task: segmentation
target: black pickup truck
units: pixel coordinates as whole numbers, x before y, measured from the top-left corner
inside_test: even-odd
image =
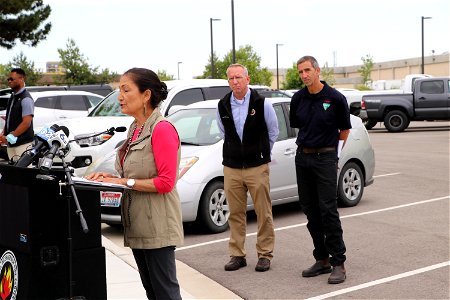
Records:
[[[374,94],[362,96],[360,116],[364,123],[367,129],[371,129],[379,122],[384,122],[384,125],[389,132],[402,132],[409,126],[410,121],[431,120],[450,120],[450,77],[432,77],[426,78],[416,79],[413,84],[413,92],[401,94]]]

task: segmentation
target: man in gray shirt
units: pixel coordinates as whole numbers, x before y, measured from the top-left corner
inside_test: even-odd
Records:
[[[15,68],[11,70],[8,80],[8,85],[13,91],[7,105],[6,120],[5,125],[0,135],[0,144],[7,144],[7,152],[10,160],[17,160],[26,149],[31,149],[32,142],[34,137],[33,125],[34,107],[34,101],[29,93],[25,88],[25,79],[26,75],[23,69],[19,68]]]

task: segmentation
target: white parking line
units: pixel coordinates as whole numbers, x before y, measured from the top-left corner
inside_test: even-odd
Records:
[[[305,299],[308,300],[312,300],[325,299],[336,296],[341,295],[362,289],[389,282],[411,276],[441,268],[445,267],[450,266],[450,261],[446,261],[448,262],[444,262],[426,267],[407,272],[392,276],[372,281],[366,283],[343,289],[328,293]]]
[[[387,173],[389,174],[385,174],[373,176],[375,178],[390,176],[398,175],[402,173]]]
[[[401,208],[429,203],[437,201],[446,200],[450,200],[450,195],[446,196],[410,203],[402,205],[394,206],[382,209],[375,210],[359,213],[349,215],[345,215],[340,217],[341,219],[354,217],[382,212],[393,210]],[[222,239],[214,240],[202,243],[195,244],[187,246],[176,248],[175,252],[176,251],[180,251],[200,247],[217,243],[225,242],[229,241],[229,238],[224,238]],[[279,231],[289,229],[306,226],[307,223],[301,223],[293,225],[276,228],[275,231]],[[254,236],[258,233],[254,232],[246,234],[247,237]]]

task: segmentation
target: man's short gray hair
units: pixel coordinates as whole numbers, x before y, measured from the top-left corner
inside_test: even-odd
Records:
[[[316,59],[312,56],[302,56],[297,62],[297,66],[302,63],[309,61],[315,69],[319,68],[319,65]]]
[[[248,69],[244,66],[241,64],[236,63],[229,65],[229,67],[227,69],[226,73],[228,76],[228,70],[233,67],[241,67],[243,69],[244,73],[243,75],[246,76],[248,76]]]

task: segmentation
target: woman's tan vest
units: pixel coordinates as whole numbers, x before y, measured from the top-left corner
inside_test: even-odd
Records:
[[[124,245],[136,249],[149,249],[160,248],[168,246],[180,246],[183,242],[183,231],[180,199],[175,185],[171,192],[161,194],[154,192],[141,192],[133,190],[125,190],[122,199],[122,221],[124,228]],[[120,160],[126,150],[130,138],[136,126],[136,120],[132,123],[128,132],[127,140],[119,149],[116,157],[115,168],[123,178],[143,179],[156,177],[157,173],[152,146],[152,134],[156,124],[164,119],[157,107],[146,121],[140,136],[136,140],[132,142],[122,168],[120,162]],[[180,160],[180,148],[178,148],[177,173]],[[155,144],[159,141],[153,141]]]

